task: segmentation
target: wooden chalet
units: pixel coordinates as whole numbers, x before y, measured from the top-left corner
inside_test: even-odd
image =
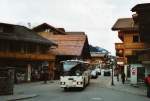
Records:
[[[135,53],[138,51],[145,49],[146,45],[147,46],[141,39],[139,33],[139,29],[137,28],[139,28],[138,24],[134,22],[133,18],[121,18],[120,20],[119,18],[112,28],[113,31],[118,31],[118,37],[121,39],[122,43],[115,43],[116,52],[117,60],[117,64],[121,71],[124,71],[124,69],[128,70],[126,72],[126,73],[129,78],[130,75],[130,64],[141,64],[141,63],[138,59],[138,55]],[[124,68],[125,66],[126,68]]]
[[[20,82],[24,82],[33,80],[37,80],[41,79],[41,75],[40,75],[43,70],[43,66],[44,64],[48,65],[48,68],[49,72],[54,65],[55,56],[50,53],[49,52],[49,51],[52,46],[56,46],[57,45],[52,42],[42,37],[36,33],[29,29],[23,26],[10,24],[4,23],[0,23],[0,68],[10,67],[14,67],[15,69],[15,80],[17,83]]]
[[[108,56],[108,53],[96,52],[90,52],[91,56],[91,62],[90,63],[95,67],[97,65],[99,65],[100,68],[103,69],[107,67],[106,64],[106,56]]]
[[[150,67],[149,69],[150,65],[150,19],[149,21],[150,15],[150,3],[145,3],[143,4],[138,4],[131,9],[132,12],[136,12],[137,13],[133,15],[134,21],[135,22],[137,22],[139,26],[139,32],[141,39],[144,43],[147,46],[144,49],[136,53],[139,55],[139,59],[144,65],[146,69],[145,70],[146,74],[145,72],[146,77],[149,73],[150,75]]]
[[[56,79],[60,78],[59,77],[59,74],[61,70],[60,60],[61,61],[72,59],[77,59],[88,60],[90,57],[89,47],[88,40],[86,35],[55,35],[45,36],[44,35],[42,36],[48,39],[53,41],[58,44],[58,47],[50,50],[50,52],[56,55],[56,64],[55,62],[56,69],[55,74]]]
[[[88,40],[87,35],[86,37],[85,33],[81,32],[69,32],[59,33],[55,34],[57,33],[47,32],[38,32],[41,36],[48,39],[49,40],[51,40],[57,44],[59,45],[57,47],[50,50],[50,52],[54,54],[55,56],[56,54],[55,68],[56,66],[55,75],[55,79],[58,79],[60,74],[61,68],[60,60],[61,61],[62,61],[70,59],[81,59],[85,60],[90,58],[90,54]],[[46,26],[42,24],[40,25],[38,26]],[[32,29],[34,30],[38,28],[36,27],[34,28]],[[51,29],[51,26],[49,26],[49,29]],[[45,30],[44,28],[43,31]],[[56,27],[55,29],[57,29]],[[61,30],[60,28],[59,30]]]

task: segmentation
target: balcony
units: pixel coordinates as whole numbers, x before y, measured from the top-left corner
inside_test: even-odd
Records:
[[[131,49],[126,49],[124,53],[125,56],[129,56],[133,55],[133,50]]]
[[[124,49],[124,43],[115,43],[115,48],[118,49]]]
[[[138,49],[143,49],[147,46],[144,45],[144,43],[124,43],[125,50],[126,49],[135,49],[133,50]]]
[[[8,58],[17,59],[30,60],[28,61],[33,60],[37,61],[48,60],[49,61],[50,60],[54,60],[55,58],[55,56],[48,53],[46,54],[35,54],[37,53],[29,54],[24,53],[10,52],[0,52],[0,58]]]

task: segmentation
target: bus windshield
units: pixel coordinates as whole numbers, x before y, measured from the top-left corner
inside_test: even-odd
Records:
[[[77,61],[64,61],[63,64],[63,76],[78,76],[82,75],[82,74],[86,69],[85,63]]]
[[[77,65],[79,64],[76,62],[64,62],[63,65],[63,70],[66,72],[70,71],[71,69]]]

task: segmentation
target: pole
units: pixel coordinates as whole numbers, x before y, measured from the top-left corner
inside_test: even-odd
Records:
[[[114,73],[113,64],[111,64],[112,70],[112,80],[111,85],[114,86],[114,82],[113,75]]]

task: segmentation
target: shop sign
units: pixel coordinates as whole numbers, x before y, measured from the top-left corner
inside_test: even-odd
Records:
[[[131,73],[132,71],[132,75],[136,75],[136,68],[132,68],[132,69]]]

